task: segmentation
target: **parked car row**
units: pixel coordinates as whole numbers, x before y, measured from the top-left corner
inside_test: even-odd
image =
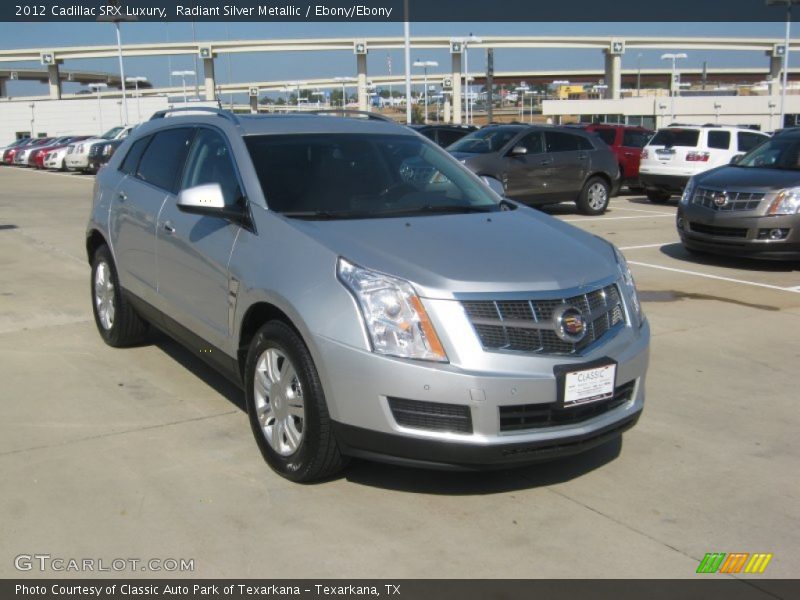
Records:
[[[101,136],[76,135],[56,137],[24,138],[0,148],[1,164],[6,165],[63,171],[65,170],[95,173],[108,161],[119,143],[132,131],[133,126],[113,128]]]

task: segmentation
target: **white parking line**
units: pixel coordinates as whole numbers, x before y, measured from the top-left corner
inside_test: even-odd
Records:
[[[619,250],[630,250],[650,248],[659,247],[670,244],[676,243],[677,241],[676,239],[675,241],[669,242],[641,245],[631,246],[627,246],[619,247]]]
[[[671,218],[675,218],[675,214],[660,213],[656,213],[649,216],[629,216],[613,217],[591,216],[587,216],[582,218],[564,219],[562,221],[569,222],[601,221],[612,220],[625,220],[638,219],[661,218],[669,217]]]
[[[668,271],[711,279],[759,287],[781,291],[796,293],[800,293],[800,286],[792,287],[785,287],[739,279],[732,278],[693,271],[634,261],[628,261],[628,264]]]
[[[621,211],[638,212],[651,214],[664,215],[674,215],[674,213],[669,213],[658,211],[641,209],[629,208],[625,207],[613,206],[611,209],[612,212],[617,210]]]

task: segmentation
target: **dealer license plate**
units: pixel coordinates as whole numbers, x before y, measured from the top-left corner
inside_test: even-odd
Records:
[[[605,400],[613,397],[615,382],[616,364],[609,364],[594,368],[576,371],[566,372],[564,381],[563,405],[567,407]]]

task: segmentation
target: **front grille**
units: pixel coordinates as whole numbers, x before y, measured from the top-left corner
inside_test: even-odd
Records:
[[[754,210],[758,208],[765,195],[764,193],[746,192],[726,192],[727,198],[727,202],[721,206],[716,204],[714,198],[723,191],[719,190],[712,190],[704,188],[698,188],[695,192],[692,198],[692,204],[699,205],[717,211],[743,211]]]
[[[594,402],[567,408],[562,408],[552,404],[535,404],[504,406],[499,407],[500,427],[501,432],[517,431],[572,424],[579,423],[606,413],[630,401],[633,395],[636,381],[631,381],[616,388],[613,397],[603,401]]]
[[[581,295],[561,299],[543,300],[496,301],[464,301],[462,304],[484,349],[491,351],[510,351],[545,354],[573,354],[581,351],[601,338],[608,332],[625,323],[625,316],[619,291],[615,283]],[[556,333],[553,314],[556,309],[564,305],[575,307],[583,313],[588,325],[585,337],[577,343],[562,340]]]
[[[746,238],[748,229],[744,228],[734,228],[728,227],[712,226],[694,222],[690,222],[690,227],[693,232],[701,233],[719,237]]]
[[[97,157],[101,155],[103,146],[100,144],[96,144],[92,146],[91,146],[90,150],[88,154],[91,157]]]
[[[463,405],[457,405],[389,397],[388,402],[394,418],[398,425],[414,428],[434,431],[464,433],[471,434],[473,430],[470,407]]]

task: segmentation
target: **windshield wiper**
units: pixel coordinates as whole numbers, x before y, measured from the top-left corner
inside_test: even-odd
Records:
[[[376,217],[406,215],[411,216],[417,214],[437,214],[435,213],[448,214],[486,213],[495,212],[496,205],[486,206],[452,205],[423,205],[425,206],[391,209],[375,212],[371,214]]]
[[[360,213],[341,211],[287,211],[278,213],[289,218],[293,218],[309,220],[326,220],[349,219],[361,219],[373,216],[368,213]]]

